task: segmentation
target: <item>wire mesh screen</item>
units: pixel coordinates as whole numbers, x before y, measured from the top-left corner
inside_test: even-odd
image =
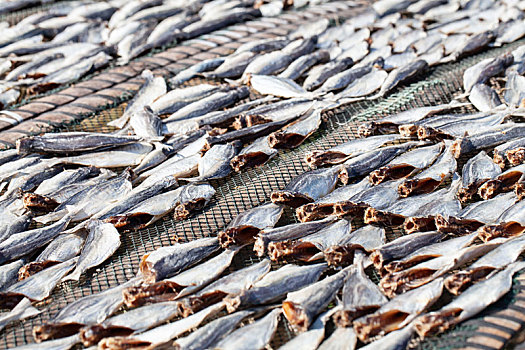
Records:
[[[150,227],[121,235],[122,244],[116,253],[102,265],[84,275],[79,282],[64,282],[38,307],[44,311],[36,317],[9,325],[0,335],[0,346],[11,347],[33,342],[31,332],[33,327],[47,321],[67,304],[84,296],[98,292],[123,283],[135,275],[142,255],[159,247],[214,235],[239,213],[267,201],[274,190],[281,189],[294,177],[309,169],[302,159],[307,151],[326,149],[357,137],[357,127],[360,121],[384,117],[393,113],[411,108],[449,102],[461,91],[463,70],[484,58],[496,56],[525,42],[521,41],[505,47],[496,49],[465,59],[458,63],[443,65],[432,70],[426,78],[396,91],[387,98],[379,100],[357,102],[326,113],[324,122],[320,129],[298,148],[282,152],[275,158],[263,166],[231,175],[224,179],[211,181],[217,192],[206,207],[183,221],[176,221],[169,215]],[[69,131],[96,131],[109,132],[114,130],[105,123],[120,116],[126,106],[122,104],[80,122],[60,128]],[[462,346],[475,325],[467,322],[446,335],[411,345],[422,349],[453,348]],[[247,247],[237,254],[228,273],[261,260]],[[293,335],[282,321],[271,345],[275,348],[287,341]],[[286,210],[278,225],[297,222],[292,210]],[[402,229],[387,229],[387,239],[391,240],[404,234]],[[474,112],[473,108],[464,108],[457,112]],[[363,224],[354,220],[353,227],[358,227]],[[378,276],[371,276],[377,282]],[[500,303],[508,302],[508,297]]]

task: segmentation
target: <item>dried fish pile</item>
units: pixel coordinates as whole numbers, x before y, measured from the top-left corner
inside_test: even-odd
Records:
[[[67,349],[79,343],[104,349],[176,347],[186,349],[227,348],[261,349],[269,344],[282,318],[297,335],[282,348],[355,348],[366,343],[369,348],[402,349],[415,334],[423,337],[442,332],[485,309],[510,290],[513,275],[525,267],[519,256],[525,249],[525,181],[522,67],[525,63],[523,46],[510,53],[479,63],[464,71],[465,94],[480,113],[457,114],[458,102],[407,110],[360,126],[360,138],[329,149],[309,151],[304,160],[312,168],[272,194],[269,201],[239,214],[213,237],[160,248],[142,256],[137,276],[126,283],[70,303],[47,322],[32,329],[38,347]],[[45,300],[61,281],[79,280],[85,272],[103,263],[119,249],[121,233],[146,227],[168,214],[181,221],[210,201],[216,191],[208,182],[266,162],[283,149],[298,147],[319,128],[325,111],[352,101],[382,97],[435,64],[455,60],[488,47],[517,40],[515,25],[523,22],[523,13],[516,2],[381,1],[363,14],[333,28],[326,19],[314,22],[285,37],[247,43],[228,57],[204,61],[179,73],[168,82],[176,88],[169,90],[164,79],[143,71],[145,82],[121,116],[110,124],[119,130],[110,134],[77,132],[45,134],[17,140],[17,149],[0,153],[0,205],[5,213],[0,220],[0,304],[9,311],[0,316],[0,326],[40,313],[31,303]],[[173,7],[181,11],[179,2],[158,2],[145,9],[143,2],[132,2],[108,12],[109,26],[148,10],[171,19]],[[215,2],[195,4],[197,11],[253,11],[251,3]],[[262,261],[230,273],[231,263],[240,249],[252,249]],[[178,87],[196,75],[218,80],[222,83]],[[284,207],[294,208],[298,222],[279,226]],[[408,234],[388,242],[387,227],[402,227]],[[455,296],[451,302],[434,312],[427,311],[445,299],[444,292]],[[202,28],[219,28],[199,13]],[[265,96],[245,103],[251,89]],[[330,336],[324,337],[328,321],[338,326]],[[378,286],[371,281],[369,268],[381,277]],[[491,83],[505,80],[504,93]],[[265,4],[282,10],[282,2]],[[117,3],[95,3],[104,8]],[[127,312],[117,313],[125,305]]]

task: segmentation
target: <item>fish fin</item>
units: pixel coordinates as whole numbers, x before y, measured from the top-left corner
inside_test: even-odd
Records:
[[[224,80],[231,86],[239,86],[243,84],[243,79],[242,77],[236,80],[225,78]]]
[[[126,125],[129,119],[129,116],[125,114],[120,117],[108,123],[107,124],[107,125],[115,127],[121,129]]]

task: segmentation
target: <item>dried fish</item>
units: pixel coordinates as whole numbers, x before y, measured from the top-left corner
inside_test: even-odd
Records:
[[[268,145],[268,140],[267,136],[262,136],[251,144],[242,149],[238,155],[233,158],[230,162],[231,167],[237,172],[239,172],[243,169],[259,166],[265,163],[276,155],[278,154],[278,150],[273,148]]]
[[[200,261],[216,251],[219,247],[217,238],[203,238],[186,243],[177,243],[171,246],[161,247],[154,251],[143,256],[140,263],[139,268],[143,275],[143,280],[147,283],[153,283],[174,275],[180,272],[186,268]]]
[[[370,173],[370,182],[376,185],[382,182],[394,179],[406,178],[432,164],[441,153],[443,149],[443,143],[414,149],[395,158],[388,164]]]
[[[391,71],[381,87],[380,91],[378,92],[377,96],[383,96],[387,93],[394,89],[395,87],[412,79],[416,76],[423,73],[428,69],[428,65],[426,61],[419,59],[407,64],[401,67],[395,69]]]
[[[332,266],[350,265],[354,260],[355,252],[360,250],[368,253],[385,244],[386,240],[385,230],[383,228],[367,225],[351,233],[337,242],[333,245],[324,250],[325,260]]]
[[[151,104],[155,100],[166,93],[166,84],[163,77],[154,77],[150,71],[146,70],[142,73],[142,77],[146,80],[132,100],[128,104],[122,116],[107,124],[119,128],[123,128],[126,124],[133,113],[141,110],[146,106]]]
[[[42,312],[31,305],[31,301],[27,298],[23,298],[10,312],[0,314],[0,331],[9,323],[13,321],[17,321],[31,317],[32,317]]]
[[[406,348],[415,330],[412,322],[403,328],[396,331],[391,332],[379,339],[374,341],[363,347],[360,349],[369,350],[377,349],[388,350],[397,350]]]
[[[514,60],[513,54],[505,54],[494,58],[486,59],[466,69],[463,75],[463,85],[466,92],[470,92],[473,87],[477,84],[482,84],[488,81],[490,78],[499,74],[505,70],[505,68],[512,64]]]
[[[384,165],[395,157],[408,150],[414,147],[420,146],[423,144],[416,142],[410,141],[401,144],[380,148],[363,153],[349,159],[342,164],[340,173],[339,174],[339,178],[343,184],[347,184],[353,178],[364,175]]]
[[[286,98],[303,97],[308,94],[303,88],[291,79],[278,76],[274,76],[251,74],[247,76],[248,84],[257,92],[262,95],[271,95]]]
[[[441,296],[443,288],[443,279],[436,279],[436,280],[419,288],[415,289],[396,297],[385,304],[374,313],[370,315],[362,317],[354,321],[354,330],[361,341],[366,342],[371,338],[377,335],[384,335],[397,330],[401,329],[406,326],[421,313],[435,302]]]
[[[301,144],[318,129],[321,123],[321,117],[322,109],[315,109],[302,117],[286,126],[282,129],[269,135],[268,138],[268,143],[270,147],[279,149],[286,148],[284,149],[297,147]]]
[[[491,179],[482,184],[479,188],[478,193],[481,198],[485,199],[489,199],[500,193],[505,192],[512,190],[517,181],[522,177],[525,172],[525,164],[515,166],[502,173],[495,173],[495,176]]]
[[[164,120],[163,123],[194,118],[199,117],[209,112],[217,110],[228,106],[248,96],[250,90],[246,87],[242,86],[226,92],[216,92],[208,96],[184,106]]]
[[[112,224],[106,223],[96,220],[87,223],[88,234],[78,260],[74,271],[63,279],[64,281],[71,280],[78,280],[82,274],[89,269],[97,266],[113,255],[120,245],[120,235],[116,229]]]
[[[122,291],[126,288],[136,284],[140,281],[140,278],[133,278],[127,282],[99,293],[94,294],[83,297],[69,304],[61,310],[48,322],[33,328],[33,336],[37,342],[39,342],[50,339],[65,337],[75,334],[84,326],[99,323],[103,321],[121,307],[123,303]]]
[[[331,215],[335,215],[335,209],[337,204],[350,200],[350,199],[371,187],[370,181],[366,178],[361,181],[354,184],[344,186],[336,189],[327,195],[315,201],[315,202],[306,204],[301,206],[296,209],[296,214],[300,222],[305,222],[327,217]]]
[[[257,57],[257,54],[251,51],[244,51],[237,54],[232,55],[227,57],[223,63],[213,71],[209,72],[202,73],[203,77],[210,79],[231,78],[235,78],[241,76],[248,65],[252,61]]]
[[[180,307],[185,317],[207,306],[218,302],[222,300],[227,296],[233,297],[240,294],[244,291],[251,288],[254,284],[266,275],[270,269],[270,261],[266,259],[258,263],[249,266],[229,274],[217,280],[198,292],[180,301]]]
[[[182,220],[186,218],[194,211],[199,210],[205,206],[208,203],[215,193],[215,189],[211,185],[207,184],[189,184],[189,185],[182,187],[182,192],[180,193],[180,197],[179,202],[175,208],[174,213],[174,220]]]
[[[517,272],[525,268],[525,262],[518,262],[508,266],[506,269],[496,274],[492,277],[484,281],[478,283],[472,286],[465,291],[457,298],[437,311],[431,312],[420,317],[415,323],[415,329],[420,336],[425,337],[429,335],[443,332],[454,325],[475,315],[482,311],[488,306],[498,300],[509,291],[512,286],[513,275]]]
[[[469,100],[478,110],[483,112],[492,110],[503,104],[494,89],[485,84],[477,84],[472,87],[469,96]]]
[[[345,280],[350,270],[347,268],[331,276],[327,277],[322,280],[305,287],[299,290],[289,293],[283,302],[282,307],[284,315],[294,330],[299,333],[306,332],[314,320],[314,317],[318,315],[334,298],[339,289],[343,286]]]
[[[303,89],[310,91],[315,89],[319,87],[328,80],[327,79],[345,70],[353,65],[354,63],[351,57],[345,57],[343,58],[334,60],[327,63],[315,70],[310,72],[306,78],[303,84]]]
[[[450,142],[445,142],[446,147],[444,151],[431,167],[428,168],[415,176],[411,179],[404,182],[399,186],[399,192],[400,196],[405,197],[415,194],[427,193],[431,192],[447,179],[451,177],[456,170],[457,166],[456,160],[453,154],[453,144]]]
[[[327,322],[334,312],[338,310],[338,308],[332,308],[320,314],[307,331],[299,334],[283,345],[278,349],[283,350],[293,350],[298,348],[308,350],[316,350],[324,338],[325,334],[325,326]]]
[[[468,247],[455,251],[447,253],[441,256],[418,264],[405,270],[387,274],[381,279],[379,285],[384,294],[391,298],[395,296],[421,286],[430,282],[450,271],[457,268],[462,265],[487,253],[499,246],[502,242],[492,242]]]
[[[339,350],[350,349],[355,349],[357,344],[357,337],[353,328],[345,328],[337,327],[330,337],[321,344],[318,349],[320,350],[341,349]]]
[[[316,282],[325,270],[327,265],[323,263],[307,266],[300,266],[292,264],[288,264],[275,271],[270,272],[257,282],[249,289],[244,291],[240,294],[226,297],[224,300],[229,313],[234,312],[240,307],[255,306],[272,303],[289,293],[298,290]]]
[[[47,154],[62,154],[66,153],[91,151],[96,149],[120,146],[126,145],[140,141],[140,137],[134,136],[126,136],[97,133],[83,132],[66,132],[64,133],[48,133],[41,136],[33,136],[24,138],[17,140],[17,151],[20,153],[31,153],[33,152]]]
[[[14,284],[1,293],[1,305],[2,309],[15,307],[22,299],[27,298],[33,301],[40,301],[48,297],[53,289],[59,284],[61,279],[74,267],[78,259],[77,257],[72,259],[48,268],[36,274]]]
[[[221,65],[225,61],[225,57],[217,57],[202,61],[191,66],[183,70],[178,71],[174,72],[175,76],[169,79],[169,83],[173,86],[178,86],[191,79],[195,77],[200,73],[209,70],[214,69]]]
[[[190,176],[196,173],[198,169],[198,165],[202,155],[195,153],[185,156],[179,153],[178,153],[159,165],[148,170],[142,173],[135,181],[142,181],[142,184],[153,184],[170,176],[176,179],[182,178],[186,176]],[[203,146],[204,142],[201,143]]]
[[[486,48],[495,38],[494,32],[490,31],[483,32],[468,38],[463,44],[463,45],[456,50],[452,55],[455,60],[478,52]]]
[[[244,311],[239,311],[231,315],[224,316],[214,320],[185,337],[180,338],[174,341],[172,345],[174,349],[197,350],[202,350],[210,348],[220,340],[231,333],[242,320],[253,314],[253,310],[242,310]]]
[[[220,243],[222,247],[227,247],[233,245],[242,246],[253,241],[256,235],[262,230],[273,228],[275,224],[279,221],[283,211],[282,207],[272,203],[267,203],[242,212],[233,219],[224,231],[219,232],[218,237]]]
[[[516,107],[521,108],[524,104],[525,92],[524,94],[525,86],[525,81],[524,77],[515,73],[511,73],[507,78],[507,81],[505,87],[504,99],[507,105],[511,107]]]
[[[41,350],[39,349],[46,350],[66,350],[71,348],[81,341],[78,334],[75,334],[71,336],[44,342],[27,344],[19,347],[19,349],[26,350]]]
[[[290,43],[290,40],[285,37],[278,37],[274,38],[254,40],[250,41],[241,45],[235,50],[234,55],[242,52],[249,51],[257,53],[265,52],[269,52],[282,49],[283,48]]]
[[[241,146],[238,141],[233,143],[213,145],[204,155],[199,162],[198,168],[199,172],[199,176],[194,178],[184,178],[188,181],[197,182],[224,177],[228,175],[231,171],[230,161],[238,152]]]
[[[264,317],[249,325],[242,327],[228,335],[216,344],[213,348],[220,349],[242,349],[246,350],[251,349],[263,349],[270,341],[277,328],[282,311],[281,307],[273,310]]]
[[[49,179],[45,180],[35,189],[34,193],[41,195],[47,195],[56,191],[60,189],[65,186],[82,181],[91,176],[98,175],[101,173],[99,169],[94,167],[81,167],[75,170],[65,170],[56,175]]]
[[[337,95],[343,102],[347,102],[343,99],[351,99],[360,97],[367,96],[378,90],[382,85],[387,77],[386,71],[378,69],[373,69],[371,72],[355,80],[350,84],[342,91]]]
[[[505,167],[507,160],[512,166],[517,166],[521,164],[525,161],[525,137],[509,141],[494,148],[493,156],[494,162],[498,164],[501,168]]]
[[[330,53],[325,50],[319,50],[312,53],[302,56],[298,58],[289,65],[284,71],[279,74],[279,77],[295,80],[300,77],[313,66],[317,64],[321,64],[326,63],[330,60]]]
[[[338,164],[343,162],[352,157],[380,147],[388,142],[392,142],[400,138],[400,135],[395,134],[391,135],[383,135],[359,139],[354,139],[325,151],[316,151],[308,152],[305,157],[305,161],[310,167],[328,164]]]
[[[32,219],[31,215],[23,215],[19,216],[6,212],[4,215],[5,222],[0,223],[0,243],[1,243],[9,238],[14,235],[25,231],[28,229]]]
[[[65,227],[67,226],[71,219],[71,215],[65,215],[62,219],[51,225],[44,227],[18,233],[11,236],[2,242],[0,244],[0,263],[2,263],[23,256],[32,252],[49,242],[62,232]]]
[[[162,325],[141,333],[131,335],[127,337],[111,337],[103,339],[99,342],[99,348],[104,349],[124,349],[134,347],[151,347],[166,346],[168,342],[180,335],[185,333],[197,327],[206,319],[215,315],[221,311],[224,307],[223,303],[218,303],[185,318],[166,324]]]
[[[176,89],[174,89],[156,99],[149,106],[154,113],[159,115],[162,114],[170,114],[175,112],[181,108],[195,101],[210,95],[211,94],[224,89],[219,86],[207,84],[199,84],[199,85]]]
[[[15,283],[16,283],[17,279],[18,270],[24,265],[24,260],[17,260],[10,263],[4,264],[0,266],[0,291],[3,291]]]
[[[519,201],[520,200],[521,201],[525,196],[525,175],[522,175],[522,176],[515,185],[515,193]]]
[[[389,262],[396,259],[405,257],[421,248],[441,241],[446,235],[443,233],[433,231],[429,232],[419,232],[409,235],[402,236],[377,248],[371,253],[370,258],[376,268],[379,272],[384,272],[384,266]]]
[[[518,202],[506,209],[496,220],[497,224],[484,226],[478,230],[478,236],[484,241],[492,240],[497,237],[512,237],[521,235],[525,230],[525,222],[523,214],[525,210],[525,202],[519,200]]]
[[[143,305],[149,302],[153,303],[176,300],[191,294],[207,285],[221,275],[231,264],[233,258],[238,250],[233,250],[227,249],[222,253],[211,259],[186,270],[170,278],[154,283],[131,287],[124,290],[123,295],[125,300],[125,304],[129,307],[135,307]]]
[[[481,185],[488,180],[496,177],[501,174],[501,170],[484,151],[483,151],[467,161],[462,170],[463,177],[462,180],[462,184],[458,192],[458,198],[463,202],[471,199]]]
[[[259,9],[249,8],[250,7],[245,8],[241,7],[232,9],[223,13],[216,14],[209,19],[204,18],[183,28],[183,32],[187,34],[185,37],[190,38],[194,38],[236,23],[242,22],[262,15]]]
[[[525,236],[518,236],[507,240],[501,245],[485,255],[471,265],[466,269],[455,273],[449,276],[445,280],[445,288],[454,295],[458,295],[473,284],[490,277],[496,271],[504,268],[508,265],[516,261],[519,256],[525,249]]]
[[[271,199],[273,203],[291,206],[295,208],[310,202],[313,202],[333,191],[337,183],[340,168],[338,165],[330,168],[313,170],[304,173],[296,177],[282,190],[274,191],[271,195]]]
[[[135,134],[143,139],[153,141],[159,141],[163,139],[162,132],[162,121],[149,107],[145,107],[143,110],[135,111],[131,116],[129,120],[129,125],[133,130]]]
[[[374,67],[383,67],[383,58],[378,58],[378,59],[367,65],[360,67],[356,67],[347,69],[339,72],[329,77],[319,88],[319,92],[327,92],[337,90],[344,88],[350,84],[363,77],[373,71]]]

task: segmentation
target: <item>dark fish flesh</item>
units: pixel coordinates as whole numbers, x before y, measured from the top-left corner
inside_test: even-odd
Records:
[[[493,162],[491,158],[483,151],[467,161],[462,170],[462,184],[458,192],[458,199],[464,202],[472,198],[472,197],[478,190],[481,185],[485,182],[496,177],[501,174],[501,170],[499,166]]]
[[[525,232],[525,201],[518,201],[518,202],[506,209],[496,220],[497,224],[489,225],[484,226],[478,230],[478,234],[481,239],[486,242],[498,237],[509,237],[518,236]]]
[[[494,148],[493,156],[494,162],[498,164],[502,169],[506,166],[507,162],[513,166],[517,166],[525,162],[525,137],[509,141]]]
[[[495,173],[495,176],[481,185],[478,191],[479,196],[484,199],[489,199],[500,193],[505,192],[512,190],[518,180],[522,177],[525,172],[525,164],[515,166],[502,173]]]
[[[243,169],[254,167],[262,165],[278,154],[278,150],[273,148],[268,145],[268,136],[262,136],[249,145],[242,149],[237,156],[234,157],[230,162],[231,167],[237,172],[239,172]]]

